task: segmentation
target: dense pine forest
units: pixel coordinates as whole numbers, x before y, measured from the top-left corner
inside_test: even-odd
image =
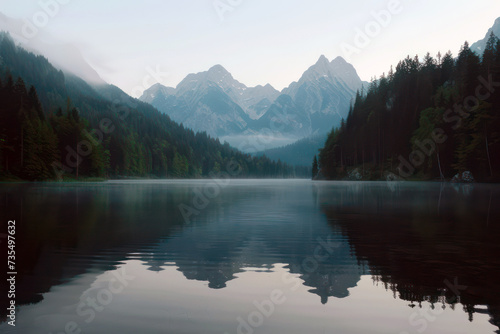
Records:
[[[265,157],[256,158],[242,153],[203,133],[196,133],[179,125],[149,105],[131,98],[116,87],[108,85],[91,86],[82,80],[55,69],[44,57],[35,55],[17,46],[8,34],[0,33],[0,176],[4,179],[21,179],[33,181],[70,179],[96,177],[100,178],[119,177],[197,178],[214,176],[229,170],[234,177],[283,178],[296,176],[302,172],[280,161],[275,162]]]
[[[372,82],[366,92],[358,92],[347,118],[340,127],[331,132],[319,156],[320,174],[327,179],[357,179],[374,180],[392,178],[427,180],[439,179],[448,181],[457,175],[472,175],[478,182],[500,181],[500,40],[492,33],[483,54],[479,56],[470,49],[468,43],[463,44],[457,59],[449,52],[443,56],[439,54],[434,58],[428,53],[423,60],[409,57],[399,62],[395,70],[391,69],[389,73]]]

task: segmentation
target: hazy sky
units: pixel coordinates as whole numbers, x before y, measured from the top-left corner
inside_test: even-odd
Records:
[[[175,86],[189,73],[204,71],[216,64],[221,64],[232,73],[235,78],[249,86],[269,83],[280,90],[300,78],[301,74],[323,54],[332,59],[341,55],[354,65],[362,79],[369,81],[371,77],[380,75],[407,55],[443,52],[451,50],[455,55],[465,40],[472,42],[482,39],[500,13],[500,0],[456,0],[452,1],[420,0],[361,0],[357,1],[313,0],[122,0],[0,0],[0,11],[8,16],[33,21],[35,17],[45,24],[40,29],[44,35],[59,41],[76,45],[88,61],[107,82],[117,85],[129,93],[145,88],[143,82],[151,70],[170,73],[159,78],[164,85]],[[372,13],[390,8],[396,8],[383,25],[376,24]],[[355,43],[356,33],[367,29],[370,33],[369,44],[365,46]],[[343,49],[347,44],[358,49],[349,56]],[[43,14],[43,3],[50,4],[48,12],[54,17]],[[145,80],[148,86],[159,80]]]

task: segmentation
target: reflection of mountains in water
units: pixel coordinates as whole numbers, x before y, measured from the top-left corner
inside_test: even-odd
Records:
[[[347,297],[349,288],[356,286],[363,271],[351,251],[347,241],[329,227],[325,219],[310,202],[313,198],[311,193],[286,194],[286,204],[276,207],[287,188],[272,190],[268,196],[269,188],[253,194],[244,189],[221,194],[191,225],[185,225],[177,205],[192,202],[193,189],[180,185],[171,185],[167,188],[153,184],[129,185],[112,184],[44,186],[20,185],[1,187],[0,218],[6,220],[17,216],[17,237],[24,242],[18,244],[17,253],[19,258],[18,269],[16,302],[18,306],[41,301],[45,293],[55,286],[69,282],[80,275],[89,272],[101,273],[115,268],[126,259],[142,260],[151,270],[160,271],[166,265],[177,266],[187,279],[207,281],[210,288],[221,289],[239,273],[250,267],[272,270],[273,264],[285,263],[293,274],[299,274],[305,286],[311,287],[311,292],[319,295],[323,304],[331,297]],[[6,286],[3,272],[1,287],[3,292]],[[318,247],[322,258],[316,261]],[[2,310],[2,317],[5,321],[6,312]]]
[[[292,274],[298,274],[311,293],[317,294],[325,304],[329,297],[344,298],[366,271],[413,306],[425,301],[451,306],[460,301],[471,315],[482,310],[476,306],[487,305],[493,323],[497,324],[500,317],[498,280],[500,267],[498,239],[499,231],[498,193],[493,187],[478,185],[462,187],[404,183],[316,183],[310,189],[302,186],[297,193],[278,187],[249,191],[248,187],[224,192],[188,225],[184,224],[178,209],[178,203],[191,203],[193,190],[184,186],[124,186],[119,185],[90,187],[64,186],[56,191],[52,188],[27,186],[1,188],[0,218],[21,217],[17,229],[19,242],[19,266],[17,305],[38,302],[51,287],[71,281],[83,273],[94,272],[98,275],[130,259],[141,260],[151,270],[158,271],[167,266],[175,266],[188,279],[208,282],[209,288],[222,289],[248,267],[266,271],[273,271],[273,264],[286,264]],[[460,300],[453,292],[456,277],[458,285],[468,286],[460,292]]]
[[[334,228],[341,229],[358,257],[368,262],[374,279],[382,282],[403,300],[410,301],[412,307],[426,301],[435,304],[445,303],[452,307],[459,301],[472,320],[475,312],[485,313],[481,306],[487,305],[493,325],[500,326],[500,243],[500,215],[499,190],[493,186],[481,185],[456,186],[439,184],[422,186],[410,183],[368,184],[360,183],[349,187],[317,187],[317,199]]]
[[[309,291],[320,296],[322,302],[326,303],[329,297],[343,298],[349,295],[348,289],[356,285],[364,271],[353,254],[350,245],[339,233],[333,232],[324,219],[312,206],[286,206],[293,211],[283,212],[277,211],[272,221],[257,220],[255,208],[266,208],[274,199],[265,199],[247,194],[245,200],[239,201],[237,197],[233,199],[233,204],[224,210],[213,209],[207,214],[210,223],[206,224],[200,222],[191,228],[187,228],[168,239],[162,240],[149,249],[151,253],[147,263],[151,270],[158,271],[168,263],[174,263],[187,279],[207,281],[210,288],[218,289],[225,288],[227,283],[236,278],[238,273],[244,272],[246,268],[260,268],[264,271],[271,271],[274,264],[282,263],[286,264],[291,273],[300,275],[304,285],[313,288]]]

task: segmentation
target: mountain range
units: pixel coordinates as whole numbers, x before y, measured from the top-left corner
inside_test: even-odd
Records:
[[[204,178],[225,171],[230,162],[239,166],[238,177],[297,177],[297,170],[281,162],[274,162],[265,157],[254,157],[240,152],[203,133],[196,133],[171,120],[168,115],[161,113],[152,106],[131,97],[117,87],[106,84],[89,83],[73,74],[65,73],[52,65],[47,58],[25,50],[7,33],[0,31],[0,123],[0,180],[60,180],[90,177],[104,178],[115,177],[186,178]]]
[[[264,155],[272,159],[278,160],[295,165],[310,165],[314,155],[318,153],[318,149],[324,146],[327,135],[323,133],[318,133],[290,144],[272,148],[254,153],[258,156],[262,156]],[[475,52],[478,56],[482,56],[488,40],[491,34],[492,33],[500,37],[500,18],[497,18],[493,26],[488,31],[483,39],[471,44],[470,49]],[[336,68],[334,73],[338,76],[343,76],[341,80],[348,81],[351,76],[349,70],[342,75],[341,68]],[[297,84],[293,83],[289,88],[284,90],[283,93],[294,95],[294,90],[293,89]],[[307,80],[307,75],[309,71],[304,75],[303,82]],[[326,61],[323,59],[322,63],[326,65]],[[376,79],[375,83],[379,83],[380,81]],[[320,66],[314,66],[319,70]],[[314,101],[312,98],[308,101]],[[364,87],[368,87],[367,83]],[[327,122],[325,126],[329,125]]]
[[[495,20],[495,21],[494,25],[489,29],[484,38],[484,39],[478,41],[471,45],[471,50],[475,52],[479,55],[482,55],[485,49],[488,40],[492,32],[495,36],[500,37],[500,17]]]
[[[175,121],[194,131],[205,132],[212,137],[216,137],[247,153],[264,152],[282,146],[288,153],[291,148],[288,144],[318,135],[323,136],[333,128],[339,126],[342,119],[347,119],[349,108],[357,91],[369,85],[359,78],[355,68],[340,56],[331,61],[322,55],[299,79],[280,91],[268,84],[263,86],[249,87],[235,79],[223,66],[217,65],[204,72],[189,75],[174,88],[156,84],[145,91],[140,100],[152,105]],[[22,21],[8,17],[0,13],[0,30],[13,31],[13,37],[20,46],[38,55],[45,55],[56,67],[64,72],[68,81],[81,78],[100,94],[107,90],[108,86],[88,63],[77,48],[67,44],[59,44],[41,31],[36,38],[25,41],[20,37]],[[471,50],[481,54],[491,33],[500,35],[500,18],[498,18],[483,39],[471,45]],[[288,154],[276,154],[283,162]],[[315,143],[312,152],[318,150]]]
[[[204,72],[189,75],[175,88],[157,84],[146,90],[140,100],[151,104],[159,110],[167,114],[174,120],[196,131],[206,132],[210,135],[227,141],[234,146],[244,149],[238,139],[252,138],[257,142],[246,151],[270,148],[279,144],[288,143],[318,133],[326,133],[346,118],[350,104],[356,93],[364,86],[354,67],[339,56],[330,62],[325,56],[321,56],[318,61],[305,72],[299,80],[280,92],[268,84],[264,86],[248,87],[237,80],[221,65],[217,65]],[[266,136],[266,144],[258,143],[258,137]]]

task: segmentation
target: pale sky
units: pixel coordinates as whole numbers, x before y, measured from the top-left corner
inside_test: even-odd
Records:
[[[137,96],[137,88],[145,89],[144,80],[149,78],[149,72],[155,69],[163,73],[168,72],[157,80],[145,80],[148,86],[158,81],[167,86],[176,86],[187,74],[204,71],[216,64],[221,64],[239,81],[249,86],[270,84],[280,90],[299,79],[303,72],[323,54],[331,59],[341,55],[354,65],[362,79],[368,81],[374,76],[378,77],[403,58],[410,55],[451,51],[456,55],[461,45],[467,40],[471,43],[483,38],[500,13],[500,0],[456,0],[452,1],[422,0],[362,0],[356,1],[314,0],[116,0],[0,0],[0,12],[12,18],[34,20],[38,18],[43,24],[40,35],[47,36],[54,40],[75,45],[104,80],[121,88],[127,92]],[[394,3],[399,4],[383,26],[377,23],[371,13],[386,10]],[[367,29],[372,33],[367,46],[357,47],[355,41],[356,33]],[[357,52],[349,56],[341,49],[348,44],[357,48]],[[220,7],[219,12],[214,8],[217,3]]]

